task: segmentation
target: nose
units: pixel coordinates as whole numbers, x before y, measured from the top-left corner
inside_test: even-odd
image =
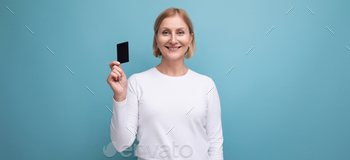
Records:
[[[176,44],[177,42],[177,38],[174,32],[171,37],[170,42],[172,44]]]

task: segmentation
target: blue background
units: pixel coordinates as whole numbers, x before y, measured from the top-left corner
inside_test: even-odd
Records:
[[[0,5],[0,85],[0,159],[110,159],[103,153],[103,147],[110,143],[110,122],[112,114],[106,107],[112,109],[112,99],[113,93],[106,80],[110,72],[109,63],[116,59],[116,44],[129,40],[130,54],[130,62],[122,65],[127,77],[146,70],[159,64],[161,59],[154,57],[152,53],[153,31],[154,21],[161,12],[170,7],[177,7],[186,10],[193,22],[197,47],[195,55],[184,63],[188,68],[212,78],[216,83],[221,102],[224,140],[223,148],[225,159],[246,160],[311,160],[346,160],[350,159],[350,64],[350,16],[349,1],[318,1],[314,0],[292,1],[267,0],[263,1],[249,0],[245,1],[149,0],[131,0],[73,1],[69,0],[51,1],[25,1],[1,0]],[[124,159],[117,151],[113,159]],[[137,159],[131,156],[125,159]]]

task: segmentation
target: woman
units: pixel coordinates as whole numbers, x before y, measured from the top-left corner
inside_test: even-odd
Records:
[[[136,149],[136,154],[140,160],[169,159],[218,160],[223,160],[223,138],[221,120],[221,109],[219,97],[214,81],[209,77],[195,72],[187,68],[184,63],[184,58],[188,59],[193,56],[195,49],[195,42],[193,26],[189,17],[184,10],[176,8],[169,8],[161,13],[155,21],[154,30],[153,52],[155,57],[161,57],[161,63],[157,66],[143,72],[131,75],[128,80],[119,62],[114,61],[109,64],[112,70],[107,80],[114,93],[113,100],[113,115],[111,121],[111,138],[114,146],[118,152],[122,152],[133,144],[136,134],[139,144]]]

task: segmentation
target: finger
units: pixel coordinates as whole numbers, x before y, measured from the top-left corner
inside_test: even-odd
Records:
[[[112,61],[109,65],[111,68],[113,65],[117,65],[120,64],[119,61]]]
[[[115,64],[117,65],[113,65],[120,68],[122,68],[121,64]]]
[[[121,65],[116,63],[112,63],[109,65],[112,70],[113,66],[119,66]]]
[[[114,70],[112,72],[116,74],[118,76],[117,79],[117,80],[121,79],[121,75],[118,71]]]
[[[115,73],[120,77],[118,78],[122,78],[123,77],[121,73],[116,69],[114,69],[111,71]]]
[[[120,72],[123,77],[123,73],[124,73],[122,69],[120,67],[114,66],[113,66],[112,70],[115,70],[119,72],[119,74]]]
[[[120,81],[118,81],[118,77],[117,79],[118,75],[114,72],[113,71],[110,73],[110,77],[108,78],[112,78],[114,81],[118,82],[119,82],[119,84],[124,87],[122,88],[126,88],[125,87]]]
[[[120,68],[120,65],[114,65],[113,67],[112,65],[112,70],[117,69],[115,68]]]
[[[125,74],[121,68],[115,66],[114,68],[113,66],[113,70],[117,70],[120,74],[121,73],[122,78],[124,75],[125,77]]]
[[[112,71],[111,74],[112,75],[114,76],[112,77],[118,77],[117,73],[116,73]],[[116,78],[114,79],[118,82],[119,82],[120,85],[123,86],[124,89],[126,87]]]
[[[118,65],[120,66],[120,62],[116,61],[112,61],[109,65],[112,70],[112,67],[115,65],[119,66]]]
[[[114,81],[117,81],[118,75],[116,73],[112,72],[111,71],[110,76],[109,78]]]
[[[115,68],[122,68],[121,65],[113,65],[111,69],[113,70]]]

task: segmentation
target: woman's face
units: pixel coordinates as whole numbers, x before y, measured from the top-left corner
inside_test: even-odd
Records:
[[[191,34],[189,33],[189,29],[187,25],[183,19],[180,16],[176,15],[174,16],[165,18],[161,23],[160,27],[156,36],[157,40],[157,46],[160,50],[162,57],[169,59],[177,59],[181,58],[183,59],[186,52],[188,48],[192,41],[193,33]]]

